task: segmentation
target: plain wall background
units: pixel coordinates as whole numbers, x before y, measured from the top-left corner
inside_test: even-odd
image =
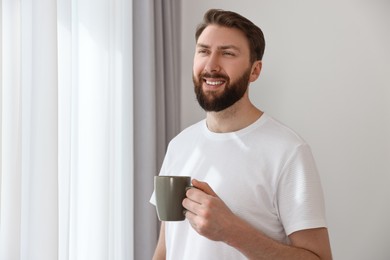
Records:
[[[326,201],[328,222],[334,259],[351,260],[390,260],[390,64],[390,0],[366,0],[319,2],[306,0],[302,1],[288,1],[210,0],[206,1],[186,0],[182,3],[182,92],[181,115],[182,129],[204,117],[204,112],[199,108],[193,93],[192,76],[192,62],[195,42],[194,37],[195,27],[201,20],[205,11],[210,8],[220,8],[235,11],[244,15],[261,27],[265,35],[267,45],[263,62],[263,70],[259,80],[250,86],[250,95],[253,102],[264,111],[283,122],[295,130],[310,143],[322,178]]]

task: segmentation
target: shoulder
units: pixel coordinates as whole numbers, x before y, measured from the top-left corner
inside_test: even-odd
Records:
[[[267,137],[270,142],[276,145],[290,146],[295,147],[305,145],[307,145],[307,142],[294,130],[288,126],[276,119],[272,117],[267,114],[263,114],[263,122],[262,126],[261,131]]]

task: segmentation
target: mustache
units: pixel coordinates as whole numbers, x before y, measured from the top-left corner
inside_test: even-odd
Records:
[[[200,73],[200,78],[205,78],[203,77],[212,78],[221,78],[227,80],[229,80],[229,77],[227,75],[219,73],[215,73],[203,72],[205,73]]]

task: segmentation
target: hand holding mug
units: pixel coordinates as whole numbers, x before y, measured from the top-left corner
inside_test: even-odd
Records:
[[[231,211],[206,182],[202,182],[194,179],[192,182],[194,188],[190,189],[186,192],[187,198],[183,200],[183,205],[186,210],[186,217],[194,229],[201,235],[215,241],[225,241],[229,235],[229,227],[237,220],[237,216]]]

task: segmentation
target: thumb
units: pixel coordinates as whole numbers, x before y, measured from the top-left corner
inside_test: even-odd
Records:
[[[219,197],[217,195],[209,185],[207,182],[203,182],[196,179],[193,179],[192,181],[192,185],[196,188],[201,190],[207,194],[215,197]]]

